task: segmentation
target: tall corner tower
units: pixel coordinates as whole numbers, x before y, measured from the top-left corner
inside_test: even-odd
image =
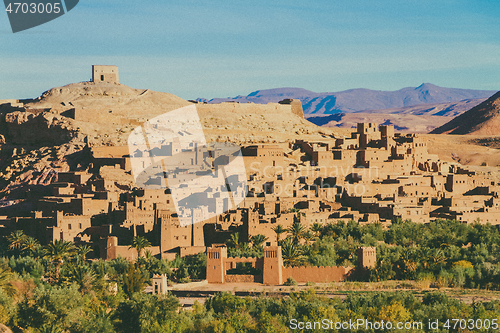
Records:
[[[225,283],[225,272],[226,274],[225,265],[225,260],[227,257],[227,248],[223,247],[211,247],[207,249],[207,263],[206,278],[209,283]]]
[[[264,256],[263,279],[263,284],[268,285],[279,285],[283,284],[283,276],[282,272],[283,268],[283,262],[282,257],[281,246],[270,246],[264,248]]]

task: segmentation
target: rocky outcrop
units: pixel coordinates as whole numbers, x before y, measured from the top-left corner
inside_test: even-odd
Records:
[[[58,145],[69,141],[77,136],[77,132],[69,120],[61,116],[52,114],[48,112],[44,112],[37,115],[27,112],[15,111],[5,115],[4,119],[5,123],[7,139],[10,144],[22,144],[39,145],[43,144]],[[5,137],[2,138],[5,142]]]

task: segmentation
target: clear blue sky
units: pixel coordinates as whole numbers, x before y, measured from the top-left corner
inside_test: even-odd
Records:
[[[135,88],[145,88],[172,93],[186,99],[245,95],[255,90],[282,87],[299,87],[318,92],[346,90],[352,88],[366,88],[380,90],[394,90],[427,82],[446,87],[494,90],[500,90],[500,0],[336,0],[216,1],[184,0],[180,1],[80,0],[79,4],[67,14],[46,24],[15,34],[11,32],[6,12],[0,13],[0,99],[36,97],[49,88],[90,79],[92,64],[112,64],[120,66],[120,82]]]

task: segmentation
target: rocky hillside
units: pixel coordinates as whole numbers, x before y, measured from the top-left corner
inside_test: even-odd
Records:
[[[37,98],[20,102],[12,101],[0,104],[0,208],[24,199],[29,192],[55,181],[57,172],[72,170],[85,170],[91,161],[88,146],[122,146],[127,145],[129,133],[143,122],[156,116],[179,108],[194,104],[171,94],[151,91],[147,89],[134,89],[120,84],[83,82],[50,89]],[[309,136],[313,139],[332,135],[331,130],[318,131],[318,127],[304,119],[301,112],[292,112],[292,105],[274,104],[264,105],[258,104],[223,103],[218,105],[201,103],[196,105],[200,119],[208,141],[229,141],[237,143],[270,142],[292,140]]]
[[[430,133],[434,134],[461,134],[484,135],[500,135],[500,92],[498,92],[487,100],[445,124],[437,128]]]

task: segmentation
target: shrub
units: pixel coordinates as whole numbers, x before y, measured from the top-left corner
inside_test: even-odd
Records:
[[[298,284],[296,280],[294,279],[292,278],[294,277],[289,277],[283,285],[288,286],[297,286]]]
[[[77,322],[80,317],[83,301],[82,297],[78,290],[77,286],[73,285],[69,287],[47,287],[43,286],[35,289],[32,298],[26,298],[18,304],[18,325],[22,328],[49,326],[56,325],[61,328],[68,328],[73,324]]]
[[[434,280],[434,275],[431,273],[419,273],[416,278],[416,282],[415,284],[418,288],[423,289],[429,288],[432,284]]]

